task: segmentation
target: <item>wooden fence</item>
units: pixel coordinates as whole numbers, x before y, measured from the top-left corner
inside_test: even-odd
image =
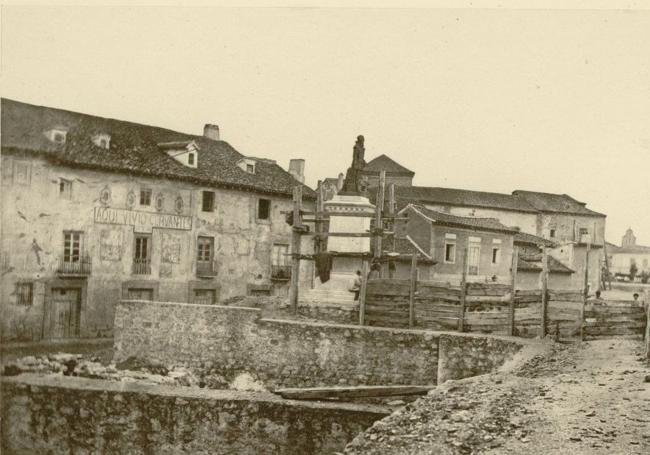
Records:
[[[628,301],[608,301],[603,303],[602,301],[592,301],[585,304],[584,319],[584,335],[585,339],[589,339],[608,338],[614,336],[630,336],[643,335],[646,328],[647,321],[645,308],[640,302],[636,303]]]
[[[621,334],[642,335],[645,328],[646,319],[643,307],[639,305],[600,301],[602,305],[594,305],[588,300],[585,305],[584,293],[573,290],[547,290],[544,300],[542,290],[517,290],[513,295],[511,286],[499,284],[469,283],[459,286],[438,282],[385,279],[367,281],[363,320],[366,324],[378,326],[426,328],[436,330],[451,330],[531,337],[550,335],[563,339],[617,335]],[[545,321],[545,328],[542,332],[542,321]]]

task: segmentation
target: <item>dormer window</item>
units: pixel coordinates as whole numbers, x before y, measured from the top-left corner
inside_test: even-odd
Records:
[[[110,149],[110,143],[111,137],[109,134],[103,133],[98,133],[100,134],[95,134],[92,138],[93,143],[99,147],[106,149]]]
[[[255,174],[256,172],[256,160],[252,158],[243,158],[237,163],[238,167],[247,173],[251,174]]]
[[[176,141],[174,142],[158,143],[158,147],[167,153],[171,157],[182,164],[188,167],[197,168],[198,162],[198,156],[199,148],[195,141]]]
[[[46,135],[50,141],[59,144],[63,144],[66,142],[67,134],[67,130],[60,128],[56,128],[46,131]]]

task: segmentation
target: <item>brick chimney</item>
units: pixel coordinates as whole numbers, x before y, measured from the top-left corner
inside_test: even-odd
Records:
[[[297,180],[301,183],[304,183],[305,177],[304,178],[305,159],[291,159],[289,164],[289,168],[288,172]]]
[[[219,126],[215,124],[206,124],[205,123],[203,136],[206,138],[217,141],[220,140],[220,133]]]

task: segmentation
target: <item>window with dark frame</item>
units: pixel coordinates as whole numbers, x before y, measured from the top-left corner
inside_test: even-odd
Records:
[[[492,264],[497,264],[499,261],[500,253],[500,249],[497,247],[493,247],[492,252]]]
[[[214,198],[215,200],[214,192],[210,191],[202,191],[202,211],[207,212],[215,211],[214,210]]]
[[[246,164],[246,171],[249,173],[254,174],[255,172],[255,166],[252,164]]]
[[[270,219],[270,215],[271,201],[268,199],[264,199],[260,198],[258,201],[258,205],[257,218],[260,220],[268,220]]]
[[[199,236],[197,243],[197,261],[205,263],[211,263],[213,259],[214,242],[214,238],[210,237],[205,237]]]
[[[188,164],[190,165],[194,165],[194,157],[195,159],[194,153],[189,153],[188,156]]]
[[[150,189],[142,188],[144,189],[140,189],[140,205],[145,206],[150,206],[151,202],[152,190]]]
[[[555,238],[556,234],[556,229],[552,228],[554,229],[550,229],[550,236],[551,238]]]
[[[18,305],[29,306],[33,305],[33,284],[25,282],[17,282],[16,285],[16,298],[17,298],[16,302]]]
[[[456,250],[456,243],[446,242],[445,245],[445,262],[449,263],[453,263],[455,262]]]
[[[72,181],[61,178],[59,180],[59,194],[60,198],[67,199],[71,199],[72,187]]]
[[[64,232],[64,246],[63,259],[64,263],[77,263],[80,261],[81,257],[82,237],[83,233],[71,231],[66,231],[68,232]]]

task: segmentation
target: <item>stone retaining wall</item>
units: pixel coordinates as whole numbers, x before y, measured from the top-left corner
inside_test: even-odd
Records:
[[[256,393],[155,386],[68,377],[42,377],[23,375],[18,377],[2,378],[3,399],[1,437],[2,453],[86,453],[171,454],[185,453],[238,454],[321,454],[338,452],[357,434],[388,414],[387,409],[369,405],[299,402],[282,399],[268,393]]]
[[[115,324],[115,361],[122,361],[132,357],[169,366],[182,365],[189,368],[211,388],[228,388],[245,373],[268,388],[349,385],[395,385],[405,384],[434,385],[441,379],[455,379],[495,371],[527,342],[523,340],[442,332],[268,319],[261,319],[260,310],[250,308],[135,301],[124,301],[117,305]]]

